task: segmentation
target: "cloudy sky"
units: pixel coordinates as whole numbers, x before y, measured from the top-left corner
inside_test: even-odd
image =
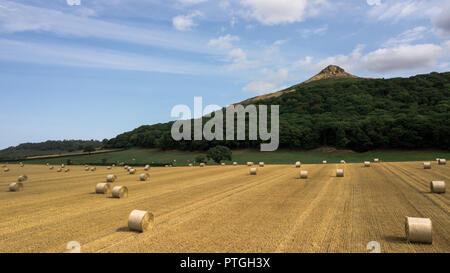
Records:
[[[450,70],[450,1],[387,0],[153,0],[0,0],[0,117],[0,148],[27,142],[35,142],[50,139],[99,139],[108,138],[141,125],[169,121],[171,108],[179,103],[193,106],[193,96],[202,96],[205,104],[227,105],[256,95],[275,91],[308,79],[329,64],[339,65],[353,74],[370,77],[394,77]]]

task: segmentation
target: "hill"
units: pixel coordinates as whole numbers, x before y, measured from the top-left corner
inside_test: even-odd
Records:
[[[24,143],[14,147],[10,147],[0,151],[0,160],[8,160],[21,159],[26,157],[35,156],[52,155],[68,153],[76,151],[81,151],[87,147],[90,147],[95,149],[102,146],[102,142],[94,140],[71,140],[55,141],[49,140],[49,141],[37,143]]]
[[[332,146],[344,149],[350,149],[361,152],[376,149],[450,149],[450,72],[442,73],[432,73],[406,78],[378,79],[368,79],[352,77],[342,78],[328,77],[289,87],[290,92],[284,92],[280,95],[259,99],[258,104],[280,105],[280,148],[299,149],[312,149],[323,146]],[[188,150],[204,150],[219,144],[225,145],[233,149],[259,148],[261,141],[184,141],[176,142],[172,140],[170,130],[173,122],[142,126],[132,131],[121,134],[107,142],[106,148],[120,148],[137,147]]]

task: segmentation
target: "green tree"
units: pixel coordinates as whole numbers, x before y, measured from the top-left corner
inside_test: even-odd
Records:
[[[224,146],[218,145],[218,146],[211,148],[207,151],[207,158],[212,160],[217,163],[219,163],[223,160],[231,160],[232,158],[232,152],[229,148]]]
[[[95,151],[95,149],[92,145],[88,145],[84,147],[83,151],[86,152],[90,153]]]
[[[198,163],[205,163],[206,161],[206,159],[204,155],[199,155],[195,157],[195,162]]]

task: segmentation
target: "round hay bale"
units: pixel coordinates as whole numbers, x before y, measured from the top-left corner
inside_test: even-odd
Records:
[[[225,163],[221,163],[221,166],[225,166],[226,164]]]
[[[207,165],[204,163],[200,163],[200,167],[205,167]]]
[[[110,192],[111,188],[110,184],[106,183],[98,183],[96,186],[96,193],[99,194],[106,194]]]
[[[87,167],[86,166],[85,171],[89,171],[90,169],[91,168]]]
[[[9,168],[4,168],[4,172],[9,172]]]
[[[145,181],[149,178],[149,174],[147,173],[143,173],[141,174],[140,175],[140,181]]]
[[[135,169],[129,169],[129,173],[130,175],[134,175],[136,171]]]
[[[23,184],[18,182],[17,183],[15,182],[16,183],[11,183],[9,186],[9,190],[12,192],[16,192],[24,190],[23,189]]]
[[[250,172],[249,170],[250,174],[251,175],[256,175],[257,173],[257,168],[250,168]]]
[[[128,197],[128,191],[127,187],[123,186],[117,186],[113,188],[112,193],[112,197],[117,198],[124,198]]]
[[[259,167],[264,167],[264,162],[259,162]]]
[[[446,185],[444,181],[431,181],[430,184],[430,189],[432,193],[445,193],[446,187]]]
[[[50,166],[49,169],[52,170],[55,168],[52,166]]]
[[[116,179],[117,181],[117,176],[113,174],[109,174],[108,176],[107,174],[106,182],[115,182]]]
[[[22,182],[27,181],[28,178],[27,175],[22,175],[18,177],[18,182]]]
[[[149,164],[148,166],[147,164],[144,168],[145,171],[148,171],[150,168]]]
[[[408,242],[428,243],[431,244],[432,242],[432,222],[430,218],[426,218],[405,217],[405,228],[406,238]]]
[[[374,161],[376,163],[380,162],[379,161],[379,158],[374,158],[373,162]]]
[[[57,172],[62,172],[62,170],[63,169],[59,168],[58,167]]]
[[[237,166],[239,164],[237,162],[233,162],[233,166]]]
[[[446,165],[446,159],[441,159],[443,158],[439,159],[438,164],[441,165]]]
[[[112,167],[115,167],[117,165],[113,164],[112,163]]]
[[[340,163],[342,164],[346,164],[346,161],[345,160],[341,160]]]
[[[364,167],[370,167],[370,163],[371,165],[370,161],[365,161],[364,163]]]
[[[96,167],[93,167],[89,170],[93,171],[96,171]]]
[[[424,169],[431,169],[431,163],[429,162],[424,162]]]
[[[61,164],[61,168],[64,168],[66,166],[63,164]]]
[[[300,178],[303,179],[307,179],[308,177],[308,171],[303,170],[303,171],[300,172]]]
[[[190,163],[190,164],[187,165],[190,167],[194,166]]]
[[[299,161],[298,160],[295,164],[296,169],[297,168],[300,168],[301,166],[301,162]]]
[[[24,164],[22,163],[20,163],[20,167],[24,167]]]
[[[337,169],[336,172],[336,176],[339,177],[344,177],[344,170],[342,169]]]
[[[107,170],[111,170],[112,168],[113,167],[109,166],[108,165]]]
[[[323,164],[327,164],[327,161],[325,160],[322,161]]]
[[[128,228],[131,230],[135,231],[144,232],[152,228],[153,226],[154,221],[154,217],[152,213],[148,213],[147,211],[137,210],[133,210],[130,214],[128,220]]]
[[[128,170],[130,168],[128,167],[130,166],[126,165],[124,167],[125,170]]]
[[[253,162],[247,162],[247,166],[253,166]]]
[[[68,172],[70,171],[70,169],[66,169],[63,171]]]

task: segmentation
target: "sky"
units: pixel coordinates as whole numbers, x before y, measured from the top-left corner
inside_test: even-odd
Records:
[[[20,0],[11,1],[0,0],[0,145],[0,149],[26,142],[69,139],[107,139],[140,126],[175,120],[170,114],[175,105],[184,104],[193,108],[194,96],[202,97],[204,106],[210,104],[225,106],[262,94],[277,91],[308,79],[330,64],[339,65],[348,72],[364,77],[406,77],[422,73],[450,71],[450,1],[446,0],[264,0]]]

